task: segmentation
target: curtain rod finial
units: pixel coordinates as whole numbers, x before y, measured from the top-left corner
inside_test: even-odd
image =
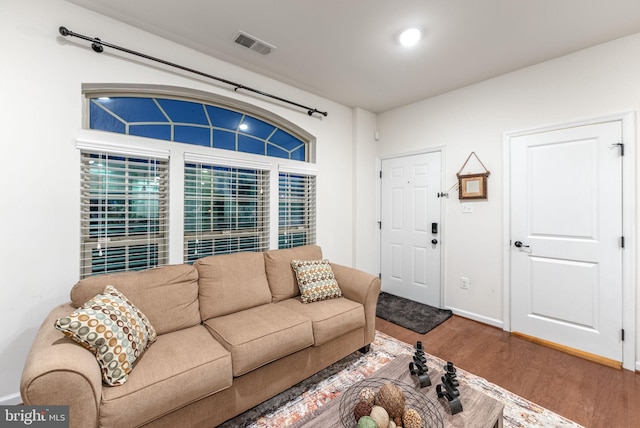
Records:
[[[59,32],[62,36],[66,36],[70,35],[70,31],[65,27],[64,26],[60,26],[59,28]]]

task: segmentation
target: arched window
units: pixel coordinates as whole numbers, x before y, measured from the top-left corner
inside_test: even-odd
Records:
[[[78,143],[82,153],[82,276],[152,267],[169,263],[172,245],[182,245],[183,262],[190,263],[204,256],[242,251],[263,251],[273,248],[284,248],[315,243],[315,173],[313,168],[305,167],[313,158],[313,138],[290,123],[272,114],[260,114],[257,108],[238,108],[238,102],[209,102],[202,99],[176,96],[177,89],[170,96],[126,91],[85,90],[87,102],[85,127],[91,130],[134,136],[138,147],[127,146],[123,153],[122,144],[110,145],[108,134],[100,133],[101,145]],[[170,189],[173,182],[184,190],[182,201],[183,225],[172,223],[169,214]],[[170,243],[168,229],[180,227],[184,233],[182,243]],[[177,177],[168,173],[175,162],[182,163],[183,174]],[[272,206],[278,206],[278,218],[270,218]],[[181,144],[164,144],[159,151],[153,140]],[[236,152],[222,156],[220,150]],[[184,145],[200,146],[193,150]]]
[[[307,142],[280,127],[248,114],[230,109],[199,102],[153,97],[125,97],[101,96],[90,99],[89,128],[93,129],[209,147],[303,161],[307,161]]]

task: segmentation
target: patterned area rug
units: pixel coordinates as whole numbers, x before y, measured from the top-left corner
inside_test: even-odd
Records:
[[[303,420],[307,420],[324,404],[336,398],[352,384],[369,376],[400,354],[413,354],[413,347],[377,331],[369,353],[365,354],[355,353],[267,401],[221,425],[225,428],[245,427],[249,428],[266,427],[270,428],[293,427]],[[581,426],[563,417],[464,370],[457,367],[458,380],[504,403],[504,428],[581,428]],[[442,367],[446,362],[436,357],[426,354],[429,367]]]

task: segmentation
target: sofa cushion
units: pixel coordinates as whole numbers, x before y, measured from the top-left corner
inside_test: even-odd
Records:
[[[334,275],[328,260],[292,260],[291,265],[296,275],[297,283],[300,290],[301,299],[302,303],[308,303],[341,297],[342,294]]]
[[[202,325],[189,328],[159,336],[157,340],[147,351],[131,374],[127,383],[117,388],[103,388],[99,426],[139,426],[143,424],[204,397],[211,395],[230,386],[232,382],[231,356],[209,333]]]
[[[73,306],[78,307],[97,294],[102,292],[107,285],[113,285],[148,317],[158,334],[162,334],[201,324],[198,299],[198,271],[191,265],[171,265],[137,272],[128,272],[93,276],[81,280],[71,289],[71,298]]]
[[[295,247],[290,249],[271,250],[264,253],[265,267],[271,293],[274,302],[281,301],[299,295],[300,293],[294,271],[291,266],[291,261],[296,259],[301,260],[311,260],[322,259],[322,251],[320,246],[313,245]]]
[[[203,320],[215,317],[223,316],[271,302],[271,295],[265,271],[264,260],[262,253],[250,252],[237,253],[211,256],[202,258],[196,261],[195,266],[199,272],[200,284],[199,294],[201,315]]]
[[[285,307],[310,319],[312,323],[314,339],[314,346],[320,346],[333,339],[351,331],[365,326],[365,317],[364,308],[362,304],[343,298],[321,301],[310,304],[304,304],[299,297],[278,302],[277,305]]]
[[[121,385],[126,382],[135,362],[150,345],[156,340],[156,332],[146,316],[121,293],[112,286],[106,286],[103,293],[95,296],[69,315],[56,320],[54,324],[55,328],[62,331],[65,335],[94,353],[100,366],[104,383],[111,386]]]
[[[287,355],[294,353],[313,344],[313,336],[311,320],[283,306],[276,305],[271,303],[221,317],[214,318],[204,321],[212,335],[231,352],[234,376],[239,376]]]

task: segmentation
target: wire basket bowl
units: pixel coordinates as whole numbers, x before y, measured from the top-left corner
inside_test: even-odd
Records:
[[[384,384],[393,383],[402,389],[405,400],[405,408],[412,408],[416,410],[421,417],[422,423],[422,428],[444,428],[444,421],[436,405],[426,395],[415,390],[414,386],[395,380],[378,377],[367,378],[352,385],[341,395],[339,409],[340,419],[344,428],[357,428],[357,421],[354,415],[354,410],[356,406],[360,401],[359,394],[364,388],[370,388],[376,395],[378,391]]]

